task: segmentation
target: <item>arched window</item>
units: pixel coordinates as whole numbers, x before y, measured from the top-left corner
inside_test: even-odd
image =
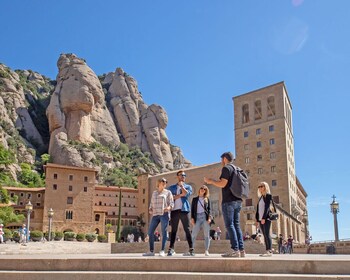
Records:
[[[259,120],[262,119],[262,115],[261,100],[256,100],[258,101],[255,101],[254,118],[255,120]]]
[[[269,96],[267,102],[268,102],[267,106],[268,116],[269,117],[275,116],[276,113],[275,108],[275,101],[274,96]]]
[[[249,106],[250,105],[247,104],[243,105],[242,110],[242,123],[248,123],[249,121]]]

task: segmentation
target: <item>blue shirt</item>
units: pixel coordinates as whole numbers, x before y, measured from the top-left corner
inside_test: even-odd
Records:
[[[189,185],[185,183],[184,184],[184,188],[186,189],[187,193],[185,196],[181,197],[182,204],[182,208],[181,211],[184,212],[190,212],[190,205],[189,198],[191,194],[192,196],[192,187]],[[175,185],[172,185],[167,188],[173,195],[173,196],[177,195],[177,184],[173,184]]]

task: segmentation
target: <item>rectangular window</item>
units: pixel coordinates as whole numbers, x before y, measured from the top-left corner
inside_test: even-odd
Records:
[[[37,194],[37,198],[41,198],[41,194],[39,194],[41,193]]]
[[[69,181],[73,181],[73,175],[69,175]]]
[[[84,192],[87,192],[87,187],[84,187]]]
[[[252,199],[246,199],[245,207],[246,205],[246,207],[253,206],[253,204]]]
[[[14,193],[11,193],[10,196],[12,199],[14,197]]]
[[[247,138],[249,134],[248,135],[248,131],[244,131],[244,138]]]
[[[27,194],[27,198],[30,199],[31,199],[31,194],[29,194],[31,193]]]
[[[59,178],[57,177],[59,176],[55,173],[53,177],[55,179]]]
[[[84,182],[88,182],[88,177],[86,176],[84,176]]]
[[[246,164],[249,163],[249,157],[247,157],[246,156],[245,161]]]
[[[73,218],[73,211],[66,211],[66,219],[68,220],[72,220]]]
[[[273,196],[273,201],[277,204],[279,204],[280,203],[279,198],[279,196]]]
[[[262,159],[262,155],[258,155],[257,157],[257,161],[261,161]]]
[[[67,204],[73,204],[73,197],[67,197]]]
[[[274,130],[274,125],[270,125],[269,128],[269,132],[273,132]]]
[[[36,206],[40,207],[40,203],[36,203]]]
[[[262,174],[263,173],[263,169],[262,168],[258,168],[258,174]]]
[[[271,172],[276,172],[276,166],[271,166]]]
[[[273,138],[271,138],[269,142],[270,142],[270,145],[274,145],[275,143],[275,139]]]
[[[257,129],[256,130],[256,135],[260,135],[261,133],[261,129],[259,128]]]
[[[275,152],[271,152],[270,155],[270,159],[275,159],[276,157],[276,153]]]
[[[244,146],[244,150],[248,150],[249,148],[249,144],[245,144]]]
[[[53,186],[53,190],[57,190],[57,184],[54,184]]]
[[[69,187],[69,191],[73,191],[73,186],[70,185]]]
[[[272,180],[271,186],[272,185],[273,187],[277,186],[277,180]]]
[[[247,216],[247,220],[251,220],[251,215],[252,217],[251,213],[248,213]]]
[[[257,148],[261,148],[262,146],[262,145],[261,141],[258,141],[257,144]]]

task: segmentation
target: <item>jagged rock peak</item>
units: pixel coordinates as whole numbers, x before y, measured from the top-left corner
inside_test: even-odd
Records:
[[[101,84],[96,75],[87,65],[85,61],[72,54],[61,54],[57,64],[59,71],[56,80],[57,84],[51,98],[47,111],[51,136],[50,139],[49,152],[55,163],[67,164],[77,166],[88,166],[92,164],[85,162],[79,154],[74,148],[67,145],[68,140],[75,140],[84,143],[91,143],[97,141],[103,144],[117,147],[120,143],[118,134],[110,114],[105,103],[104,95]]]

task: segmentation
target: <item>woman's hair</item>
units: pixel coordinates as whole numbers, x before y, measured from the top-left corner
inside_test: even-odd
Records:
[[[157,187],[160,183],[164,182],[167,183],[167,180],[165,178],[161,178],[157,180]]]
[[[264,186],[267,194],[268,192],[270,195],[270,188],[267,182],[261,182],[258,184],[258,188],[259,186]],[[258,198],[259,196],[259,199],[262,195],[262,194],[259,187],[257,191]]]
[[[208,199],[210,194],[208,186],[204,185],[202,186],[198,189],[198,196],[199,194],[201,189],[204,189],[205,191],[203,196],[206,201]]]

